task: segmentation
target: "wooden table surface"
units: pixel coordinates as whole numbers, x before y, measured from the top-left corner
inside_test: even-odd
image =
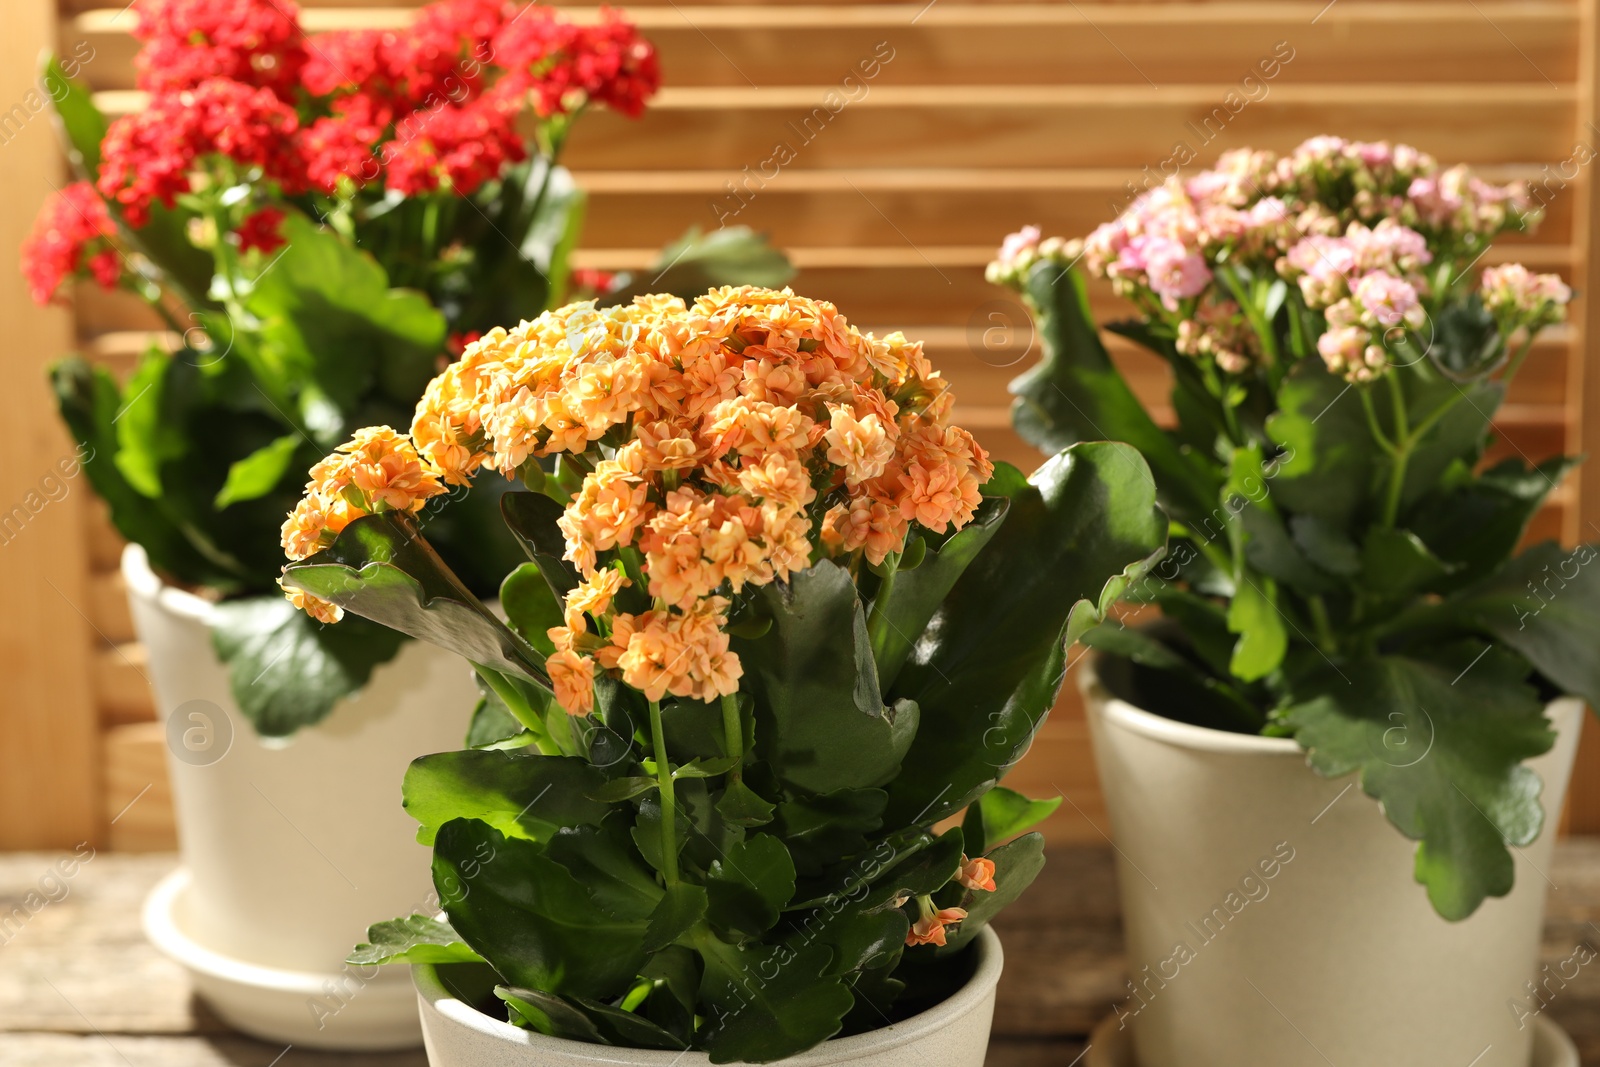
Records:
[[[422,1052],[359,1055],[326,1053],[263,1043],[233,1034],[192,997],[186,974],[144,942],[139,923],[140,905],[152,885],[177,863],[174,855],[97,854],[62,889],[47,876],[57,856],[41,853],[0,854],[0,1066],[19,1067],[426,1067]],[[1079,1061],[1088,1032],[1110,1009],[1124,982],[1113,864],[1107,848],[1055,849],[1039,882],[996,923],[1008,951],[987,1067],[1070,1067]],[[1600,839],[1580,839],[1559,845],[1549,876],[1553,888],[1544,946],[1546,961],[1566,960],[1580,942],[1600,947]],[[1586,968],[1553,1001],[1548,1011],[1577,1041],[1587,1065],[1600,1065],[1600,969]],[[15,912],[32,892],[58,897],[19,924]]]

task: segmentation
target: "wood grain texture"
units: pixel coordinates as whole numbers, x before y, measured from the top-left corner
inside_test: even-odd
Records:
[[[660,51],[666,88],[641,122],[598,113],[579,126],[569,160],[590,197],[578,262],[607,269],[647,269],[660,246],[695,225],[744,224],[769,234],[800,266],[796,289],[835,301],[855,323],[927,339],[930,356],[955,386],[958,418],[998,457],[1029,470],[1039,457],[1009,429],[1007,382],[1036,356],[1015,302],[982,281],[982,267],[1002,235],[1030,222],[1067,236],[1087,232],[1164,174],[1180,142],[1194,152],[1193,169],[1242,144],[1285,149],[1312,133],[1408,140],[1448,162],[1468,160],[1493,180],[1529,179],[1548,210],[1537,233],[1507,235],[1486,260],[1561,272],[1582,291],[1592,287],[1588,260],[1600,241],[1592,167],[1570,167],[1575,141],[1597,137],[1596,0],[1092,0],[949,0],[862,4],[853,0],[637,0],[627,6]],[[153,766],[148,729],[153,713],[114,576],[119,540],[90,515],[80,603],[99,644],[78,674],[94,693],[107,761],[90,807],[104,821],[119,810],[126,788]],[[1600,352],[1580,303],[1573,326],[1543,339],[1498,417],[1494,456],[1542,457],[1589,446],[1583,427],[1600,408],[1600,377],[1584,369]],[[1064,806],[1048,827],[1054,841],[1097,840],[1103,814],[1075,694],[1069,691],[1011,784],[1048,796],[1054,780],[1082,811]],[[54,38],[63,49],[93,48],[83,72],[110,111],[135,109],[130,15],[119,0],[21,0],[63,14]],[[93,358],[124,374],[149,342],[171,343],[149,311],[131,296],[84,290],[73,316],[77,343]],[[1533,536],[1600,536],[1600,464],[1594,465],[1536,518]],[[308,30],[404,25],[417,0],[301,0]],[[1157,360],[1111,343],[1139,398],[1169,420],[1167,373]],[[1574,826],[1599,829],[1600,737],[1585,745],[1573,789]],[[127,816],[112,839],[129,847],[160,847],[171,828]],[[1097,283],[1091,302],[1104,322],[1127,310]],[[792,146],[795,159],[762,176],[778,142]],[[578,19],[596,17],[596,3],[559,3]],[[893,52],[868,79],[860,63]],[[1261,60],[1288,55],[1267,78]],[[134,811],[161,809],[154,791]],[[995,343],[994,314],[1009,324]]]
[[[65,432],[58,426],[45,377],[45,363],[69,344],[69,320],[62,311],[36,309],[14,265],[14,253],[30,227],[33,210],[65,179],[41,92],[33,78],[37,55],[56,35],[54,6],[31,2],[7,6],[6,32],[0,39],[0,199],[0,248],[6,250],[6,267],[0,280],[0,322],[6,323],[6,343],[0,354],[0,421],[8,427],[7,460],[0,467],[0,582],[5,610],[0,612],[0,673],[7,691],[0,703],[0,848],[65,847],[100,838],[97,723],[88,671],[92,640],[82,517],[89,491]]]
[[[0,969],[0,1062],[10,1067],[271,1067],[281,1055],[286,1067],[425,1067],[421,1052],[339,1057],[258,1042],[230,1033],[193,997],[185,973],[144,941],[138,923],[139,906],[147,892],[177,861],[172,855],[127,856],[107,853],[67,861],[58,853],[0,855],[0,948],[7,965]],[[1047,865],[1034,886],[994,924],[1007,949],[987,1067],[1070,1067],[1082,1051],[1089,1029],[1112,1010],[1126,979],[1113,856],[1105,846],[1050,848]],[[1600,840],[1580,837],[1558,845],[1549,873],[1553,889],[1540,957],[1552,966],[1571,957],[1576,946],[1600,943]],[[1548,1012],[1577,1040],[1585,1065],[1600,1065],[1600,971],[1586,967],[1550,1000]],[[43,903],[46,888],[57,902]]]

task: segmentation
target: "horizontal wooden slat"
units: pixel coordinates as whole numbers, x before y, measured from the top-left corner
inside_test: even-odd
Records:
[[[1179,8],[1100,3],[1060,5],[944,3],[931,6],[863,4],[842,8],[684,5],[634,11],[634,19],[659,50],[665,85],[834,85],[871,71],[874,84],[1175,84],[1256,79],[1247,89],[1252,95],[1274,92],[1278,79],[1302,83],[1480,80],[1490,82],[1571,82],[1576,76],[1576,12],[1568,3],[1450,3],[1338,4],[1312,27],[1302,5],[1281,3],[1189,5]],[[133,84],[133,12],[106,8],[84,12],[62,26],[63,53],[86,41],[95,51],[83,72],[95,89],[125,89]],[[306,30],[401,27],[410,21],[414,7],[310,8],[300,20]],[[1430,47],[1415,47],[1424,35]]]
[[[116,851],[143,852],[172,850],[177,846],[176,830],[172,815],[170,782],[167,770],[164,729],[160,724],[152,722],[111,727],[103,736],[103,763],[105,776],[104,815],[110,847]]]
[[[93,658],[93,691],[102,722],[109,724],[125,724],[151,721],[156,718],[154,701],[149,681],[144,647],[135,641],[98,649]]]

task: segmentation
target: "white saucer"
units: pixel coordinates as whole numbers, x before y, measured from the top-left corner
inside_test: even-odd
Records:
[[[187,870],[180,868],[162,879],[148,896],[143,909],[144,932],[155,948],[189,970],[195,991],[227,1025],[256,1038],[308,1048],[383,1051],[413,1048],[423,1044],[418,1008],[408,966],[380,967],[374,977],[354,980],[349,973],[302,972],[258,965],[226,956],[195,941],[183,928],[184,900],[191,881]],[[315,1012],[312,1004],[334,1004],[338,1010]],[[331,994],[343,991],[339,1000],[330,1000]]]
[[[1569,1036],[1549,1016],[1541,1015],[1534,1019],[1534,1049],[1531,1067],[1580,1067],[1579,1052]],[[1115,1015],[1105,1018],[1094,1030],[1083,1067],[1135,1067],[1128,1030],[1119,1028]]]

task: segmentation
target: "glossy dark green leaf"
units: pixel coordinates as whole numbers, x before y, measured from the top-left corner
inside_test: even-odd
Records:
[[[422,756],[413,761],[406,772],[402,791],[405,810],[421,824],[417,840],[430,844],[440,827],[454,818],[477,819],[509,835],[547,841],[565,827],[599,826],[611,809],[586,795],[603,782],[601,772],[580,758],[542,755],[532,751],[463,750]]]
[[[509,711],[499,697],[482,685],[480,677],[480,699],[474,710],[467,734],[466,743],[468,747],[476,748],[494,745],[507,741],[525,732],[525,727]]]
[[[782,837],[798,870],[804,874],[815,874],[843,857],[853,856],[867,846],[868,841],[883,825],[883,814],[888,798],[882,789],[841,790],[828,795],[795,797],[778,803],[772,829]]]
[[[1474,465],[1487,446],[1491,420],[1503,401],[1506,387],[1498,381],[1479,381],[1463,386],[1446,379],[1420,384],[1415,375],[1401,378],[1405,385],[1410,421],[1413,425],[1448,404],[1448,412],[1433,425],[1413,448],[1406,469],[1401,498],[1401,516],[1409,516],[1411,506],[1434,489],[1451,464],[1461,461]]]
[[[616,919],[595,905],[569,871],[544,855],[544,845],[504,835],[484,822],[462,817],[442,825],[434,843],[434,882],[453,929],[507,981],[530,989],[602,999],[619,995],[631,985],[645,958],[643,941],[645,922]]]
[[[1016,901],[1033,882],[1045,865],[1044,838],[1040,833],[1030,833],[987,853],[986,857],[995,864],[995,891],[968,890],[961,904],[969,913],[953,934],[947,935],[947,944],[940,952],[950,955],[964,948],[1005,908]]]
[[[768,762],[782,780],[800,789],[817,793],[874,786],[892,779],[918,720],[915,706],[884,706],[861,605],[849,573],[831,560],[822,560],[807,570],[794,573],[789,582],[763,585],[755,594],[774,624],[761,638],[733,640],[744,669],[745,682],[756,699],[757,757]]]
[[[1418,622],[1439,619],[1480,632],[1515,650],[1565,693],[1578,695],[1600,708],[1600,575],[1596,560],[1600,550],[1588,543],[1569,550],[1553,542],[1543,542],[1508,562],[1495,574],[1450,598]]]
[[[460,939],[448,923],[429,916],[414,914],[407,917],[380,922],[369,927],[367,933],[368,941],[356,946],[346,960],[349,964],[366,965],[401,963],[412,964],[437,964],[482,962],[482,958]]]
[[[694,883],[680,882],[668,886],[648,919],[650,923],[644,934],[644,947],[647,952],[655,952],[679,940],[707,915],[709,904],[708,888]]]
[[[1361,551],[1343,530],[1313,515],[1298,514],[1291,517],[1289,524],[1291,536],[1310,562],[1328,574],[1344,578],[1355,577],[1361,570]]]
[[[1156,509],[1152,476],[1135,450],[1123,444],[1091,443],[1073,446],[1042,466],[1012,498],[1005,522],[964,573],[926,629],[891,692],[891,697],[918,701],[922,723],[900,774],[890,786],[889,823],[894,826],[936,821],[959,811],[1001,777],[1027,748],[1039,724],[1054,702],[1065,671],[1065,642],[1093,623],[1162,553],[1167,523]]]
[[[513,492],[505,495],[500,502],[505,521],[531,559],[538,564],[540,572],[556,597],[561,597],[578,584],[580,577],[571,563],[564,560],[565,540],[556,524],[565,509],[543,493]]]
[[[1239,521],[1245,534],[1244,551],[1246,560],[1254,570],[1275,580],[1287,584],[1303,595],[1320,595],[1336,590],[1340,586],[1331,576],[1309,559],[1292,537],[1280,516],[1252,503],[1246,503],[1239,512]]]
[[[723,858],[713,863],[709,871],[706,886],[710,901],[709,919],[720,934],[727,933],[744,938],[759,938],[776,924],[782,910],[793,897],[795,889],[795,866],[782,841],[771,834],[754,834],[730,847]]]
[[[1026,296],[1035,312],[1044,349],[1041,361],[1011,383],[1013,423],[1021,436],[1049,456],[1077,442],[1111,440],[1130,443],[1148,460],[1164,505],[1180,520],[1195,521],[1213,511],[1221,480],[1213,469],[1183,451],[1155,424],[1108,356],[1091,315],[1085,282],[1079,271],[1043,261],[1035,266],[1026,281]]]
[[[1514,865],[1508,846],[1529,845],[1543,826],[1539,777],[1521,763],[1548,750],[1554,739],[1535,691],[1524,681],[1525,664],[1505,650],[1468,645],[1427,660],[1390,655],[1346,662],[1306,680],[1283,716],[1317,772],[1331,778],[1359,771],[1363,790],[1381,802],[1390,821],[1406,836],[1417,841],[1416,875],[1439,914],[1454,921],[1470,916],[1487,896],[1504,896],[1513,887]]]
[[[280,596],[270,595],[222,601],[212,611],[212,641],[218,656],[228,668],[231,694],[260,735],[280,738],[324,719],[339,701],[357,693],[366,685],[376,667],[393,659],[405,641],[404,635],[362,619],[349,619],[332,626],[313,620]],[[441,714],[461,714],[460,709],[441,709]]]
[[[498,619],[464,587],[408,519],[387,513],[362,517],[348,525],[330,548],[284,570],[283,585],[303,590],[391,628],[456,652],[469,661],[525,677],[549,691],[541,654]]]
[[[615,918],[631,920],[648,920],[662,899],[663,891],[657,883],[654,871],[646,864],[634,845],[631,834],[633,820],[631,811],[617,810],[608,815],[599,825],[567,826],[548,840],[547,855],[571,873],[598,908]]]
[[[936,550],[927,549],[914,569],[897,571],[884,607],[874,604],[874,617],[882,620],[873,637],[873,651],[881,685],[886,689],[892,686],[913,646],[962,573],[998,530],[1009,506],[1009,501],[998,497],[985,498],[971,523],[953,535]]]
[[[772,821],[776,811],[776,806],[765,800],[742,780],[731,780],[717,803],[717,810],[729,824],[742,827],[762,826]]]
[[[770,1063],[799,1053],[834,1035],[854,1001],[843,978],[827,975],[832,952],[824,946],[815,945],[796,951],[786,947],[759,945],[737,947],[707,936],[697,943],[706,967],[699,995],[708,1012],[702,1038],[712,1063]]]

